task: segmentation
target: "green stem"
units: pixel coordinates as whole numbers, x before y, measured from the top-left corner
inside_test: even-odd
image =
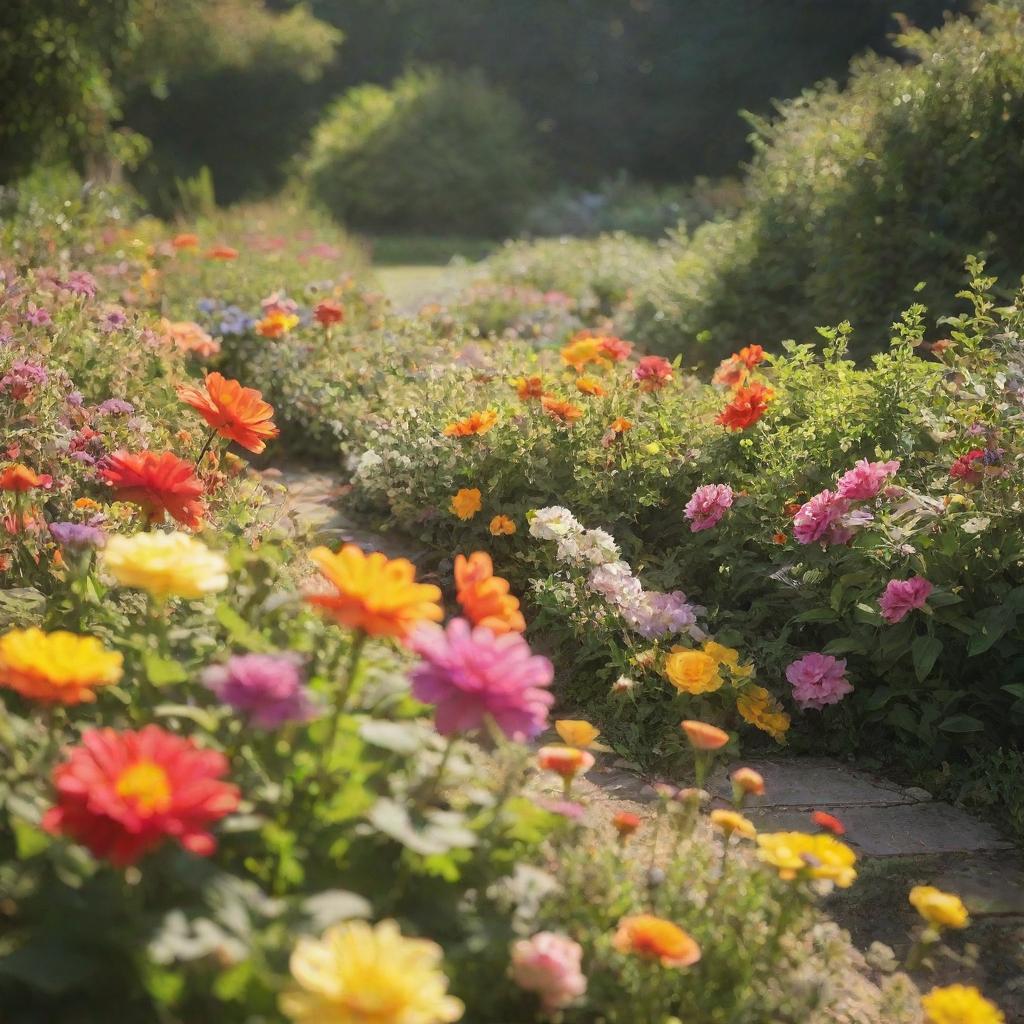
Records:
[[[216,428],[213,428],[208,435],[204,444],[194,464],[197,471],[204,457],[217,435]]]
[[[349,699],[353,692],[361,656],[367,637],[365,632],[358,630],[352,640],[344,683],[337,689],[332,709],[332,718],[327,739],[321,752],[319,775],[323,778],[326,774],[336,741],[340,719],[346,710]]]
[[[421,807],[432,801],[441,788],[444,772],[457,740],[457,735],[453,734],[447,741],[437,768],[424,791],[423,795],[417,803]]]

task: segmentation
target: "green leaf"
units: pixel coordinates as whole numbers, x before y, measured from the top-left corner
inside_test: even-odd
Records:
[[[827,643],[823,649],[823,652],[831,655],[851,653],[852,652],[863,652],[863,644],[859,640],[849,637],[833,639]]]
[[[948,717],[938,725],[942,731],[961,734],[972,733],[984,731],[984,723],[974,717],[964,714],[959,714]]]
[[[1012,683],[1001,686],[1001,689],[1020,699],[1024,699],[1024,683]]]
[[[975,621],[977,630],[968,645],[968,656],[973,657],[988,650],[1010,629],[1016,624],[1016,613],[1012,608],[1003,606],[995,606],[983,610],[975,616]]]
[[[310,918],[312,930],[318,933],[337,922],[354,918],[369,918],[372,913],[372,906],[363,896],[344,890],[328,890],[316,894],[304,900],[299,909]]]
[[[912,651],[915,674],[919,682],[924,680],[930,673],[943,649],[943,643],[935,637],[924,635],[916,638],[912,645]]]
[[[37,855],[46,849],[50,844],[50,838],[46,833],[20,818],[14,817],[11,821],[12,828],[15,837],[17,857],[21,860],[26,860]]]
[[[465,817],[457,812],[434,810],[427,810],[419,821],[413,821],[408,808],[390,799],[382,798],[370,809],[367,818],[374,827],[414,852],[424,855],[447,853],[451,849],[473,847],[476,843],[476,835],[465,826]]]
[[[804,612],[796,616],[793,621],[798,622],[833,622],[837,621],[837,614],[830,608],[815,608]]]
[[[209,733],[214,733],[217,728],[217,717],[209,711],[198,707],[181,704],[160,704],[154,710],[155,717],[172,718],[182,718],[193,722]]]
[[[188,676],[186,670],[177,660],[163,657],[151,652],[146,652],[143,656],[143,663],[148,680],[154,686],[159,687],[187,681]]]
[[[238,646],[254,651],[263,652],[270,650],[271,646],[262,634],[247,623],[238,612],[226,603],[221,603],[217,606],[215,614],[217,621],[226,629],[232,642]]]
[[[414,721],[402,722],[395,722],[383,720],[367,720],[359,726],[359,736],[372,745],[404,755],[413,755],[424,746],[424,733],[421,725]]]

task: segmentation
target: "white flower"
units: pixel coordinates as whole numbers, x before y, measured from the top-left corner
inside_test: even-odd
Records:
[[[591,589],[616,605],[630,605],[642,600],[643,590],[641,583],[633,574],[630,566],[625,561],[612,561],[597,567],[589,574],[589,585]]]
[[[384,465],[384,460],[379,454],[371,449],[360,454],[355,467],[354,475],[361,477],[372,475],[372,472]]]
[[[558,560],[577,565],[584,561],[584,556],[580,546],[586,534],[570,532],[559,540],[556,553]]]
[[[544,540],[557,541],[571,533],[578,533],[582,531],[582,527],[569,510],[558,506],[552,506],[536,511],[530,524],[530,533],[533,537]]]
[[[613,538],[608,532],[600,529],[592,529],[586,531],[580,539],[577,546],[579,554],[593,565],[601,566],[618,560],[620,556],[620,551]]]

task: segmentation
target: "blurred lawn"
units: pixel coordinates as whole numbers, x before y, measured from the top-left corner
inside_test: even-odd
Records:
[[[475,269],[472,264],[445,266],[417,264],[408,265],[375,266],[373,276],[378,286],[388,297],[400,313],[413,314],[428,303],[445,301],[472,279]]]
[[[444,266],[456,258],[473,262],[481,260],[496,248],[501,243],[485,239],[453,236],[384,235],[369,238],[364,241],[372,254],[373,263],[379,267],[412,265],[427,266]]]

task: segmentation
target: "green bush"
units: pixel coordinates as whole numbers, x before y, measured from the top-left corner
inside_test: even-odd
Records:
[[[691,241],[679,239],[674,263],[648,283],[637,309],[633,333],[640,340],[665,352],[698,351],[702,341],[711,358],[748,342],[774,343],[785,337],[809,338],[817,324],[849,318],[860,331],[855,354],[862,355],[922,286],[922,300],[933,306],[956,285],[964,251],[988,252],[993,267],[1011,282],[1024,268],[1024,201],[1018,186],[1024,166],[1024,25],[1020,0],[987,5],[977,20],[957,19],[933,33],[909,31],[900,38],[907,59],[902,63],[870,57],[857,61],[844,91],[827,83],[781,106],[775,120],[754,120],[756,155],[747,183],[748,204],[736,221],[702,226]]]
[[[375,85],[354,88],[328,110],[315,132],[305,170],[313,193],[340,221],[360,228],[435,230],[488,234],[511,229],[539,174],[521,110],[513,100],[490,88],[479,74],[450,74],[429,70],[406,73],[389,90]]]

